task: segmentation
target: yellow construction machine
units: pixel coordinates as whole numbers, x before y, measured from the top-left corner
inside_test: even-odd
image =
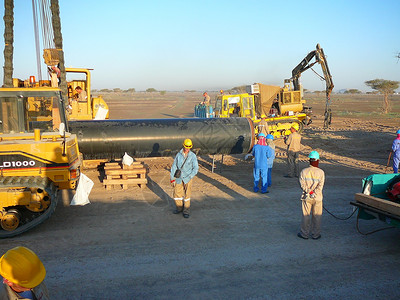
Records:
[[[81,120],[104,119],[109,119],[109,108],[102,96],[92,97],[91,92],[91,76],[90,69],[82,68],[65,68],[66,74],[68,77],[72,74],[80,77],[67,80],[68,93],[67,118],[70,120]],[[52,103],[48,102],[44,102],[40,99],[29,98],[28,101],[29,105],[28,110],[29,116],[33,118],[43,118],[42,120],[48,119],[51,114],[52,108]],[[16,87],[34,88],[47,87],[58,87],[57,80],[44,80],[36,81],[34,76],[30,76],[28,80],[22,80],[13,78],[13,86]],[[76,87],[80,87],[86,95],[83,99],[79,99]]]
[[[254,96],[247,93],[243,93],[241,94],[229,95],[221,94],[217,96],[215,103],[214,114],[215,112],[215,117],[223,118],[236,117],[246,117],[252,119],[253,121],[257,120],[255,110]]]
[[[284,87],[268,85],[256,83],[246,87],[246,93],[236,94],[232,95],[222,94],[218,95],[215,102],[213,115],[220,118],[239,117],[247,117],[252,119],[255,126],[261,120],[261,116],[265,115],[269,126],[270,133],[277,137],[290,134],[290,127],[295,123],[299,124],[300,132],[304,125],[308,125],[311,121],[311,107],[305,106],[306,101],[303,97],[303,90],[299,80],[302,73],[317,63],[320,64],[324,75],[319,77],[326,81],[326,102],[324,127],[327,128],[331,122],[330,97],[331,92],[334,86],[324,53],[322,48],[317,44],[316,49],[308,54],[292,71],[292,78],[284,80]],[[311,61],[315,58],[314,62]]]
[[[15,236],[32,228],[46,220],[55,210],[57,203],[58,189],[74,189],[80,174],[81,163],[76,135],[68,133],[68,125],[60,90],[56,88],[46,88],[0,88],[0,226],[0,238]],[[37,101],[41,103],[52,103],[51,113],[41,116],[39,110],[35,118],[28,117],[30,101]]]
[[[81,120],[104,119],[108,119],[109,117],[108,106],[102,97],[103,96],[92,97],[91,92],[91,78],[90,69],[78,68],[65,68],[67,76],[72,73],[75,74],[80,74],[85,77],[81,79],[77,79],[67,80],[68,94],[69,103],[70,109],[69,120]],[[78,94],[75,89],[79,86],[85,92],[87,96],[85,100],[79,100]]]

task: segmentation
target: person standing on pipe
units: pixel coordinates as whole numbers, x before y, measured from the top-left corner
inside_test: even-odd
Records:
[[[396,131],[397,137],[393,142],[392,146],[393,158],[393,169],[394,173],[398,173],[399,169],[400,159],[400,129]]]
[[[210,97],[207,92],[204,92],[203,94],[204,98],[202,102],[201,103],[201,104],[206,105],[208,105],[206,106],[210,105]]]
[[[183,213],[183,218],[189,218],[190,214],[190,201],[192,185],[192,180],[198,172],[198,163],[196,155],[190,150],[193,146],[191,139],[185,139],[183,143],[183,147],[176,156],[172,165],[170,173],[170,180],[171,184],[174,189],[173,196],[175,202],[176,208],[173,212],[175,214]]]

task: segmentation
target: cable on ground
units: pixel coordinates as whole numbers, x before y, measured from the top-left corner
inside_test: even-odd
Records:
[[[351,218],[358,209],[358,208],[352,212],[349,216],[345,218],[341,218],[336,216],[327,209],[326,208],[324,205],[323,208],[325,211],[336,219],[341,220],[347,220]]]
[[[386,227],[375,230],[365,233],[361,232],[359,228],[359,213],[357,214],[356,227],[358,232],[363,235],[368,235],[381,231],[389,229],[391,229],[395,228],[394,226]],[[359,209],[358,210],[359,212]]]
[[[336,219],[341,220],[347,220],[351,218],[354,214],[356,212],[358,212],[356,220],[356,228],[358,232],[359,233],[363,235],[368,235],[381,231],[394,228],[396,227],[392,226],[381,228],[368,232],[365,233],[360,230],[359,225],[359,215],[360,209],[357,207],[349,216],[345,218],[341,218],[336,216],[328,210],[327,210],[324,205],[323,208],[325,211]]]

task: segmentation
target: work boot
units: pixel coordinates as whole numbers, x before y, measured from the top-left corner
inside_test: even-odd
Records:
[[[300,232],[297,234],[298,237],[304,239],[308,239],[308,237],[304,237]]]
[[[182,213],[182,210],[176,209],[173,211],[173,214],[177,214]]]
[[[184,213],[183,216],[185,218],[189,218],[190,215],[186,213]]]

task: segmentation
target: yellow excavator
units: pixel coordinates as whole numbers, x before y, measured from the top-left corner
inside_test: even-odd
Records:
[[[246,93],[236,94],[221,94],[217,96],[214,107],[213,113],[215,117],[223,118],[236,117],[246,117],[252,119],[255,126],[260,122],[262,116],[265,115],[269,126],[270,133],[277,137],[290,134],[290,127],[296,122],[299,126],[299,131],[302,131],[304,125],[308,125],[311,121],[311,108],[306,106],[306,101],[303,97],[303,91],[299,79],[302,73],[317,63],[320,64],[324,75],[320,76],[326,83],[326,102],[324,128],[327,128],[331,122],[330,95],[334,86],[325,55],[322,49],[318,43],[315,50],[310,52],[292,71],[292,78],[284,80],[284,87],[268,85],[257,83],[250,85],[246,87]]]
[[[11,237],[26,231],[34,227],[50,217],[57,205],[58,189],[74,189],[80,174],[81,163],[76,135],[68,132],[68,124],[60,89],[46,87],[48,88],[0,88],[0,226],[0,238]],[[51,114],[42,117],[39,111],[34,120],[28,116],[29,99],[52,104]]]

